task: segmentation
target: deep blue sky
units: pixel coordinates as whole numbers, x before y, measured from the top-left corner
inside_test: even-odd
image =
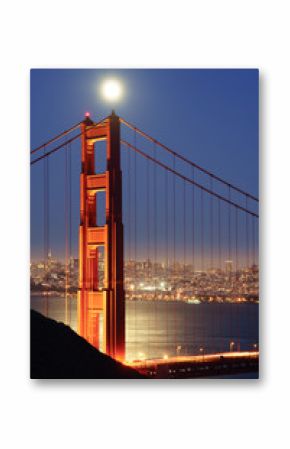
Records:
[[[185,156],[238,186],[258,196],[258,70],[95,70],[53,70],[31,70],[31,149],[44,142],[57,133],[82,120],[84,113],[88,110],[95,121],[109,114],[113,107],[118,114]],[[42,181],[42,169],[33,167],[31,180],[32,200],[31,216],[32,248],[40,245],[41,229],[41,200],[40,188]],[[124,86],[124,96],[120,103],[112,106],[104,102],[99,94],[98,87],[102,79],[112,77],[120,79]],[[51,201],[56,204],[59,200],[57,193],[57,176],[52,183],[56,187],[54,192],[52,185]],[[79,167],[75,166],[75,174],[79,172]]]
[[[102,100],[98,92],[98,85],[101,79],[111,76],[121,79],[125,87],[124,99],[115,108],[118,114],[131,121],[196,162],[212,170],[245,189],[257,194],[258,182],[258,70],[222,70],[31,70],[31,146],[34,147],[60,131],[81,120],[85,111],[90,111],[92,116],[96,120],[109,113],[112,108]]]

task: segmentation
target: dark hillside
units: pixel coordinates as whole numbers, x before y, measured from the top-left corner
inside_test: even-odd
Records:
[[[35,311],[31,311],[31,378],[36,379],[130,379],[139,379],[144,377],[134,370],[119,363],[107,356],[103,354],[85,341],[67,326],[63,324],[47,318]]]

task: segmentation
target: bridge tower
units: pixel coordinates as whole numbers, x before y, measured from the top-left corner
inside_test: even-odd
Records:
[[[125,307],[123,277],[123,235],[122,212],[122,176],[120,164],[120,118],[112,111],[112,115],[99,125],[95,125],[88,116],[81,124],[82,136],[82,144],[80,186],[80,216],[79,239],[79,279],[78,302],[78,333],[94,346],[100,350],[100,315],[103,315],[102,349],[106,354],[120,361],[124,360],[125,354]],[[106,140],[106,172],[96,175],[95,168],[95,154],[98,149],[98,142]],[[106,222],[104,226],[97,226],[97,208],[98,194],[101,190],[105,192],[106,216]],[[99,261],[100,247],[104,247],[104,288],[100,290],[99,277]]]

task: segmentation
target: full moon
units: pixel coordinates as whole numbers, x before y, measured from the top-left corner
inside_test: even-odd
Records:
[[[120,99],[122,95],[122,87],[119,81],[115,79],[107,79],[102,83],[101,87],[101,91],[104,98],[109,101],[116,101]]]

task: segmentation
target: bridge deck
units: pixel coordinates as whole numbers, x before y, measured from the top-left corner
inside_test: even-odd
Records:
[[[131,362],[127,362],[127,365],[131,366],[140,372],[152,378],[191,378],[219,376],[223,375],[244,373],[245,372],[258,371],[259,355],[259,351],[250,351],[248,352],[228,352],[190,356],[186,356],[166,357],[161,359],[137,360]]]

